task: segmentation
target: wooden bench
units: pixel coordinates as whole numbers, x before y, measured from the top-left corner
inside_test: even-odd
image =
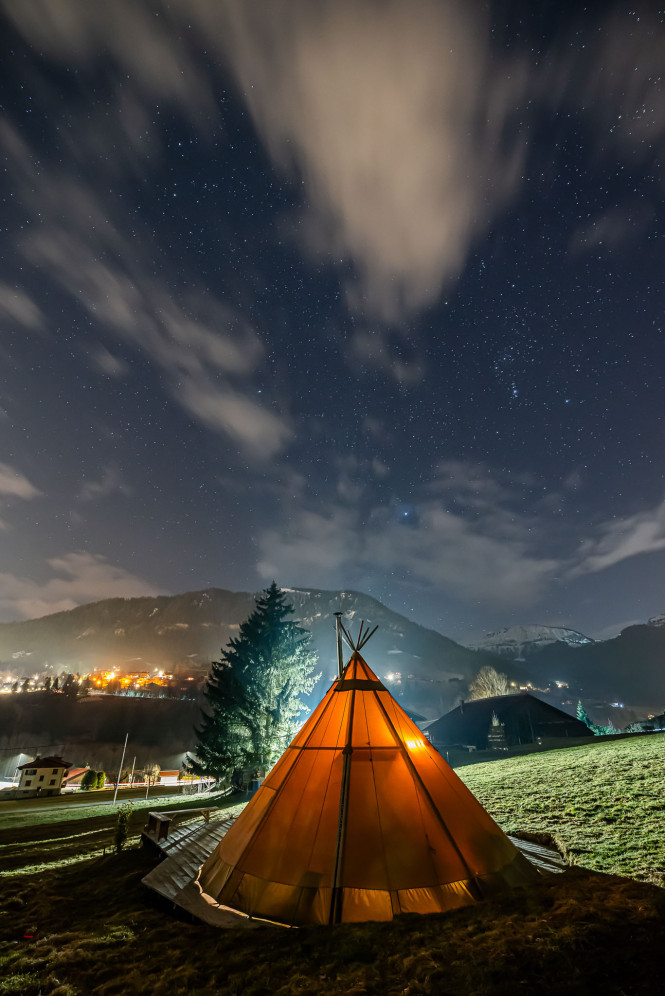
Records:
[[[158,843],[163,840],[167,841],[172,821],[178,816],[193,813],[198,813],[202,814],[205,822],[209,822],[210,816],[213,810],[209,807],[197,808],[179,809],[168,813],[164,813],[153,811],[148,813],[148,822],[143,831],[142,837],[147,838],[153,843]]]
[[[145,828],[145,832],[152,837],[155,837],[157,841],[167,838],[172,817],[172,815],[155,812],[148,813],[148,822]]]

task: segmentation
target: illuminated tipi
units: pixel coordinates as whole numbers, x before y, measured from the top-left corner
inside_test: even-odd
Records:
[[[389,920],[399,913],[437,913],[476,902],[497,889],[528,884],[539,874],[505,835],[367,665],[359,652],[372,633],[361,634],[355,645],[344,631],[354,652],[340,676],[271,771],[266,780],[201,869],[198,887],[213,901],[257,917],[288,924]]]

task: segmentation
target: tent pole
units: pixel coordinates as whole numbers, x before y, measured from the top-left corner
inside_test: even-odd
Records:
[[[343,899],[343,890],[342,881],[346,831],[348,820],[348,806],[351,766],[351,759],[353,751],[352,740],[355,699],[356,691],[351,691],[351,697],[347,731],[346,744],[342,752],[343,760],[342,774],[335,860],[329,917],[329,924],[341,922]]]
[[[334,612],[336,631],[337,650],[338,672],[338,679],[342,679],[343,667],[342,635],[341,632],[341,621],[342,611]]]

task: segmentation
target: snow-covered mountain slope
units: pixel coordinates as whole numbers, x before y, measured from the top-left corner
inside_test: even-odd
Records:
[[[493,653],[511,660],[524,660],[532,653],[557,642],[572,646],[578,646],[597,642],[581,633],[567,628],[533,624],[508,627],[489,634],[473,645],[473,649]]]

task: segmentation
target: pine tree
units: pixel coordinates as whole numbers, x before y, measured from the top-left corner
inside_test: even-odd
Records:
[[[188,766],[195,774],[212,776],[219,780],[232,773],[235,769],[249,766],[253,759],[250,731],[255,721],[247,695],[228,663],[223,660],[213,662],[204,693],[209,709],[204,710],[201,726],[195,730],[198,740],[194,757],[188,757]]]
[[[618,732],[610,720],[608,719],[608,726],[601,726],[593,723],[583,706],[581,700],[578,700],[577,711],[577,719],[586,724],[589,729],[593,732],[595,736],[608,735]]]
[[[287,617],[294,613],[284,594],[274,582],[257,599],[256,608],[241,626],[238,637],[231,640],[218,661],[212,663],[211,670],[204,692],[208,705],[197,733],[196,757],[189,759],[191,770],[198,774],[208,774],[220,778],[238,768],[270,766],[282,752],[294,734],[298,715],[306,708],[300,696],[311,691],[318,676],[313,674],[317,657],[309,648],[310,634]]]
[[[576,715],[577,719],[582,722],[590,729],[595,730],[594,724],[592,724],[591,720],[583,706],[581,700],[578,700]]]

